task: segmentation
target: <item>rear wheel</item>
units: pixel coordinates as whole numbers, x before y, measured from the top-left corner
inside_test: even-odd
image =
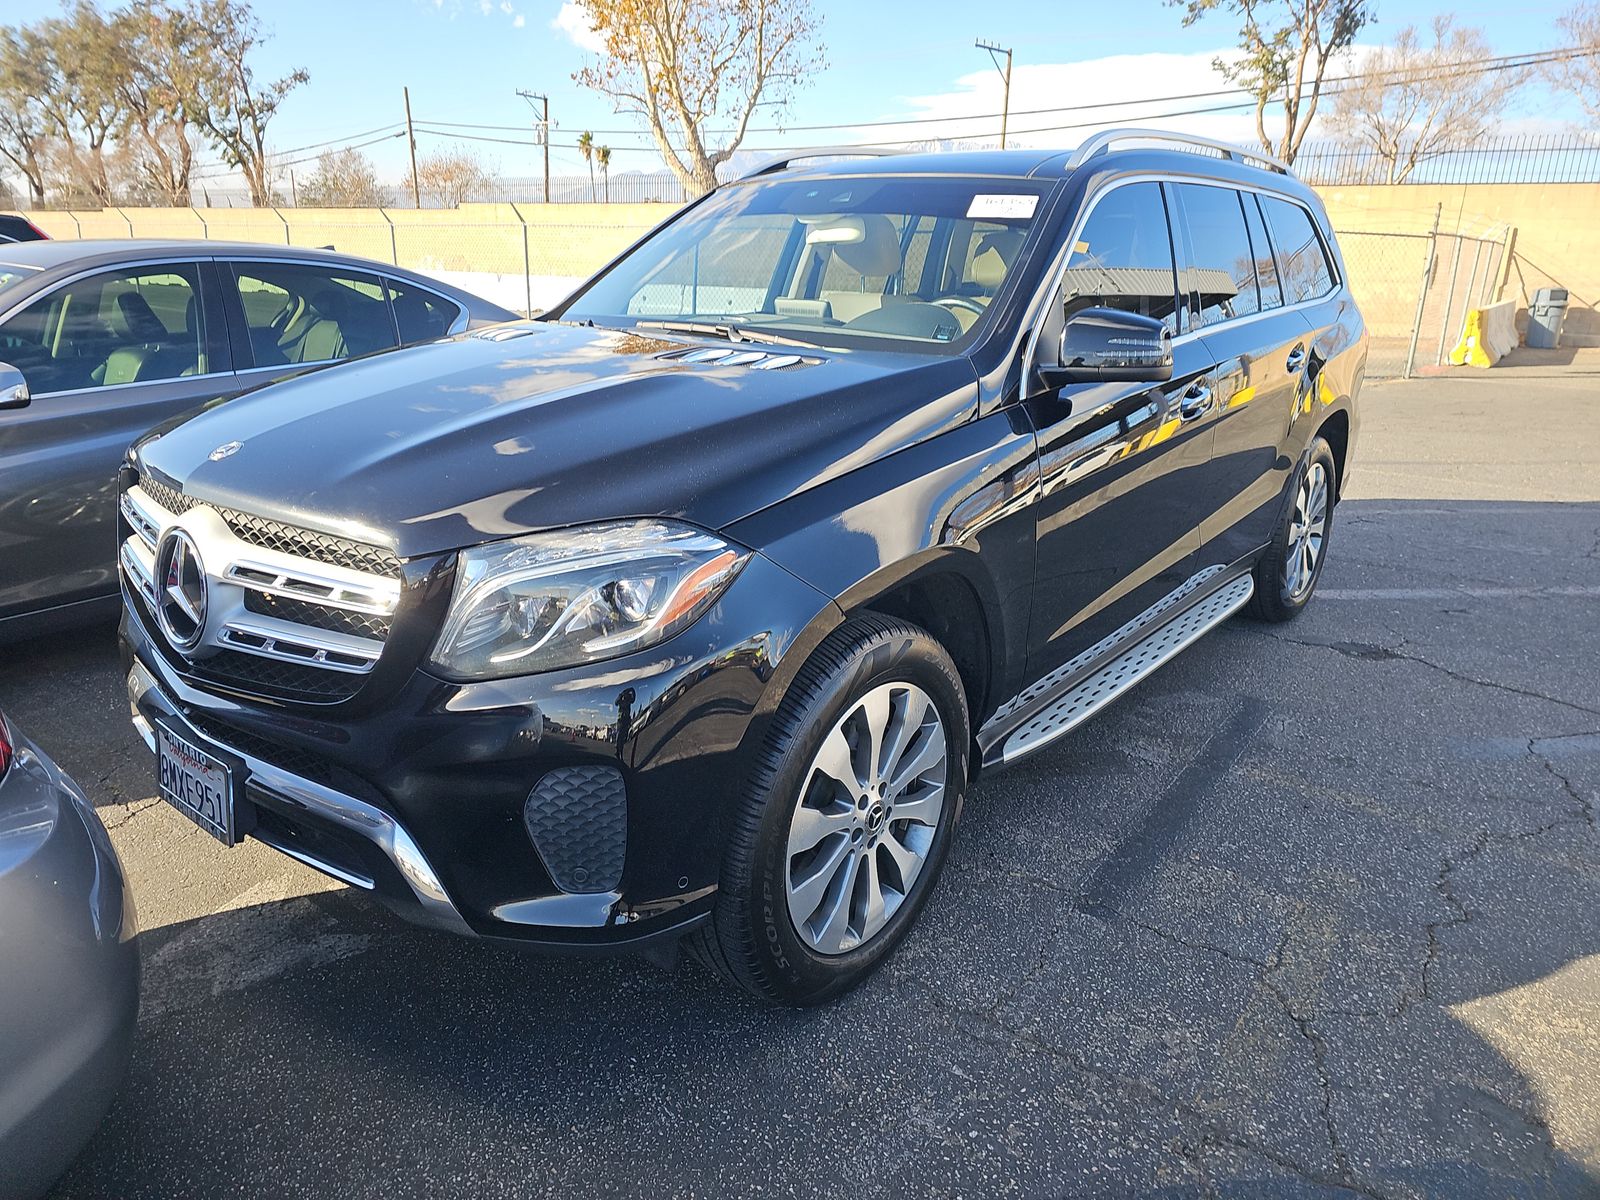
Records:
[[[1320,436],[1315,438],[1295,476],[1290,503],[1273,541],[1257,563],[1250,613],[1261,620],[1280,622],[1295,618],[1310,600],[1321,575],[1332,530],[1336,467],[1329,443]]]
[[[968,719],[961,681],[946,652],[924,630],[897,620],[869,615],[849,621],[824,642],[796,678],[778,713],[734,823],[713,919],[694,936],[693,948],[713,969],[763,999],[796,1006],[825,1002],[859,983],[888,955],[914,922],[940,871],[961,805],[967,773]]]

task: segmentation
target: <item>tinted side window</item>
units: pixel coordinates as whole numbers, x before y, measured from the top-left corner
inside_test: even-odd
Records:
[[[1261,305],[1255,277],[1254,258],[1238,193],[1227,188],[1179,183],[1176,188],[1188,234],[1190,261],[1182,281],[1185,291],[1196,298],[1198,327],[1260,311]]]
[[[1274,197],[1263,197],[1263,208],[1269,223],[1283,273],[1283,285],[1289,304],[1314,299],[1331,293],[1334,289],[1332,270],[1309,213],[1299,205]]]
[[[66,284],[32,302],[0,327],[0,358],[20,369],[34,394],[175,379],[208,371],[197,271],[193,264],[166,264],[134,270],[112,271]]]
[[[1284,303],[1271,241],[1268,237],[1258,205],[1258,197],[1252,193],[1244,192],[1240,194],[1253,253],[1255,270],[1260,292],[1261,301],[1264,308],[1276,308]]]
[[[386,281],[402,346],[445,337],[461,310],[454,303],[423,289],[401,281],[391,279]]]
[[[1072,249],[1065,272],[1063,297],[1067,316],[1087,307],[1108,307],[1160,318],[1170,331],[1176,332],[1176,287],[1173,256],[1166,213],[1158,183],[1136,183],[1114,189],[1096,204]]]
[[[394,347],[399,343],[383,283],[371,275],[285,263],[235,263],[234,272],[257,367],[332,361]]]

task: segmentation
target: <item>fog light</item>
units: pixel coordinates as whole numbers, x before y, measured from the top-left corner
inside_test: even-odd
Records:
[[[577,894],[616,891],[622,876],[626,846],[626,787],[620,770],[607,766],[560,767],[545,774],[530,793],[524,805],[524,821],[527,832],[552,879],[563,892]]]

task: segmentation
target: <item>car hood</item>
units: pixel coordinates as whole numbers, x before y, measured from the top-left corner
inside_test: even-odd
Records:
[[[832,352],[679,341],[588,327],[521,321],[321,370],[218,405],[143,440],[135,449],[140,468],[152,468],[203,501],[393,548],[402,558],[430,554],[537,529],[629,516],[672,516],[714,529],[966,421],[975,411],[978,386],[965,358]],[[680,353],[697,349],[804,355],[804,361],[776,369],[684,361]]]

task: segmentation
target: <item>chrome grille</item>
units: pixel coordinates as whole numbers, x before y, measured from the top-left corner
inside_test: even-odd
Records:
[[[185,670],[200,678],[281,698],[326,702],[353,696],[382,655],[401,590],[400,561],[390,550],[206,504],[146,476],[129,485],[120,500],[127,531],[119,554],[123,575],[148,611],[153,634],[164,639],[157,619],[162,594],[155,578],[158,549],[167,530],[180,526],[197,548],[205,568],[208,611],[199,645],[183,655]]]

